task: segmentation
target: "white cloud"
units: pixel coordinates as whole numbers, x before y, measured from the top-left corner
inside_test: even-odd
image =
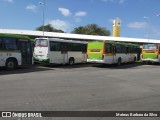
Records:
[[[84,16],[88,15],[86,14],[88,13],[83,11],[79,11],[75,13],[75,16],[80,16],[78,17]]]
[[[3,0],[3,1],[11,3],[13,3],[13,0]]]
[[[115,2],[121,4],[122,4],[127,0],[101,0],[104,2]]]
[[[103,0],[101,1],[106,2],[110,1],[112,0]]]
[[[132,22],[126,25],[130,28],[139,29],[144,29],[149,27],[150,26],[146,23],[148,22]]]
[[[36,12],[37,8],[37,6],[35,5],[31,5],[33,4],[26,6],[27,11],[28,10],[32,10],[30,11]]]
[[[119,0],[119,3],[122,4],[126,1],[124,0]]]
[[[61,13],[62,14],[65,16],[70,16],[72,14],[69,9],[63,8],[58,8],[58,9]]]
[[[49,21],[49,24],[53,25],[51,26],[53,27],[57,29],[58,29],[62,30],[66,32],[67,31],[70,29],[70,24],[67,22],[62,20],[56,19],[54,20]]]

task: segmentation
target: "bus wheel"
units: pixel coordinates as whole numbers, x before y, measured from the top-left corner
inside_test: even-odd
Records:
[[[69,65],[73,65],[74,63],[74,58],[70,58],[69,61]]]
[[[119,57],[117,64],[119,67],[121,64],[121,59]]]
[[[11,70],[15,69],[17,65],[15,60],[13,59],[8,59],[6,62],[6,68],[7,70]]]

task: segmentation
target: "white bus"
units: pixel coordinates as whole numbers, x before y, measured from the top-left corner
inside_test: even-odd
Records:
[[[67,40],[56,38],[36,38],[35,42],[34,53],[33,52],[34,61],[37,62],[49,63],[58,64],[68,64],[73,65],[75,63],[82,63],[87,61],[87,42],[83,42],[77,41]]]
[[[19,65],[31,65],[32,63],[32,54],[31,39],[30,41],[29,37],[25,36],[9,34],[0,34],[0,67],[5,67],[10,70],[15,68]]]

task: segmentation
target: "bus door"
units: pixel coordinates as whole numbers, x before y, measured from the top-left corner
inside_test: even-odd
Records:
[[[85,61],[87,61],[87,44],[81,44],[82,50],[82,59],[83,63]]]
[[[19,39],[18,42],[18,47],[21,52],[22,61],[22,65],[32,64],[32,51],[31,44],[29,40],[21,39]]]
[[[63,62],[63,64],[66,64],[68,61],[68,48],[67,43],[62,43],[61,46],[61,51]]]
[[[112,53],[113,57],[112,60],[113,58],[113,63],[116,63],[116,46],[114,45],[112,45]]]
[[[129,52],[129,47],[127,46],[125,46],[125,61],[126,63],[129,62],[129,57],[130,59]]]

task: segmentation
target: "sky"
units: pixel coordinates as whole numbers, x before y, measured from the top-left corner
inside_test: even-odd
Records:
[[[160,0],[0,0],[0,29],[11,29],[30,30],[34,30],[38,27],[43,25],[43,10],[44,12],[44,21],[45,25],[50,24],[55,28],[60,29],[68,33],[74,30],[75,27],[83,26],[94,23],[111,31],[112,36],[112,30],[113,20],[117,18],[121,19],[121,37],[143,38],[146,39],[160,39]]]

